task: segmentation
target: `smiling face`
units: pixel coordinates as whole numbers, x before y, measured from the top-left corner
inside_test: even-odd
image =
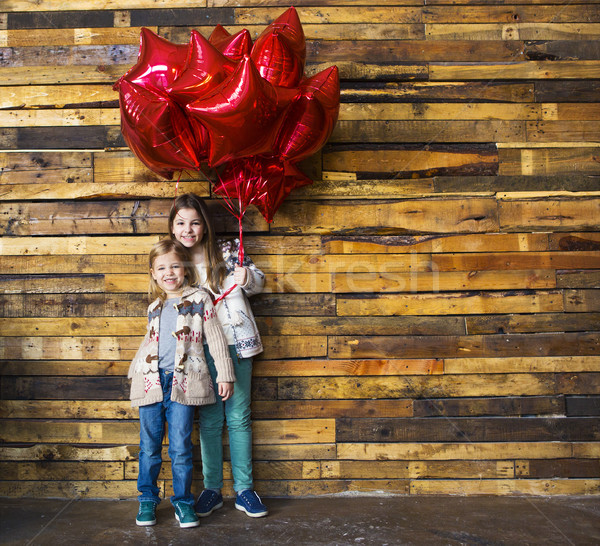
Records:
[[[157,256],[154,260],[151,270],[152,277],[160,288],[166,293],[169,298],[181,296],[185,280],[185,272],[184,263],[174,250],[171,252]]]
[[[205,225],[203,220],[199,213],[194,209],[188,208],[183,208],[178,210],[175,216],[171,227],[174,237],[186,247],[191,249],[202,241],[205,233]]]

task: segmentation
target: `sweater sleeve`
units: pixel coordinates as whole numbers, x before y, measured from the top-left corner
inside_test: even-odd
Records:
[[[226,382],[235,382],[235,374],[227,342],[220,323],[217,316],[216,311],[208,296],[205,302],[204,329],[204,336],[207,342],[211,356],[214,358],[215,365],[217,372],[217,383]]]

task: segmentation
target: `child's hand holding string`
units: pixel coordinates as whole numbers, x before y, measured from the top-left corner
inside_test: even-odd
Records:
[[[247,271],[245,267],[238,265],[236,265],[234,272],[233,278],[235,283],[239,286],[241,286],[245,285],[247,278]]]

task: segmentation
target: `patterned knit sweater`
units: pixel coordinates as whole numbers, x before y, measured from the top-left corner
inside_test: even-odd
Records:
[[[177,307],[178,311],[176,331],[172,334],[177,338],[171,396],[171,400],[186,405],[204,405],[216,402],[215,390],[204,356],[203,344],[205,339],[217,369],[217,382],[235,382],[234,370],[227,343],[208,292],[200,288],[193,287],[185,289]],[[148,308],[148,323],[146,335],[130,366],[128,376],[132,381],[130,398],[134,407],[152,404],[163,400],[158,367],[158,348],[160,317],[163,302],[158,298]]]

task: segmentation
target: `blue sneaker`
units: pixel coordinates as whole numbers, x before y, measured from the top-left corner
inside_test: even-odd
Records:
[[[200,495],[195,505],[196,514],[201,517],[208,517],[213,511],[223,507],[223,499],[222,494],[206,488]]]
[[[141,501],[139,506],[139,510],[136,519],[136,525],[141,526],[152,526],[156,524],[156,503],[149,501]]]
[[[235,508],[246,513],[248,516],[257,518],[265,516],[269,513],[267,509],[256,492],[250,489],[248,489],[237,493],[235,504]]]
[[[194,510],[193,505],[180,501],[174,502],[175,514],[175,518],[179,523],[181,528],[187,528],[196,527],[200,525],[199,519]]]

